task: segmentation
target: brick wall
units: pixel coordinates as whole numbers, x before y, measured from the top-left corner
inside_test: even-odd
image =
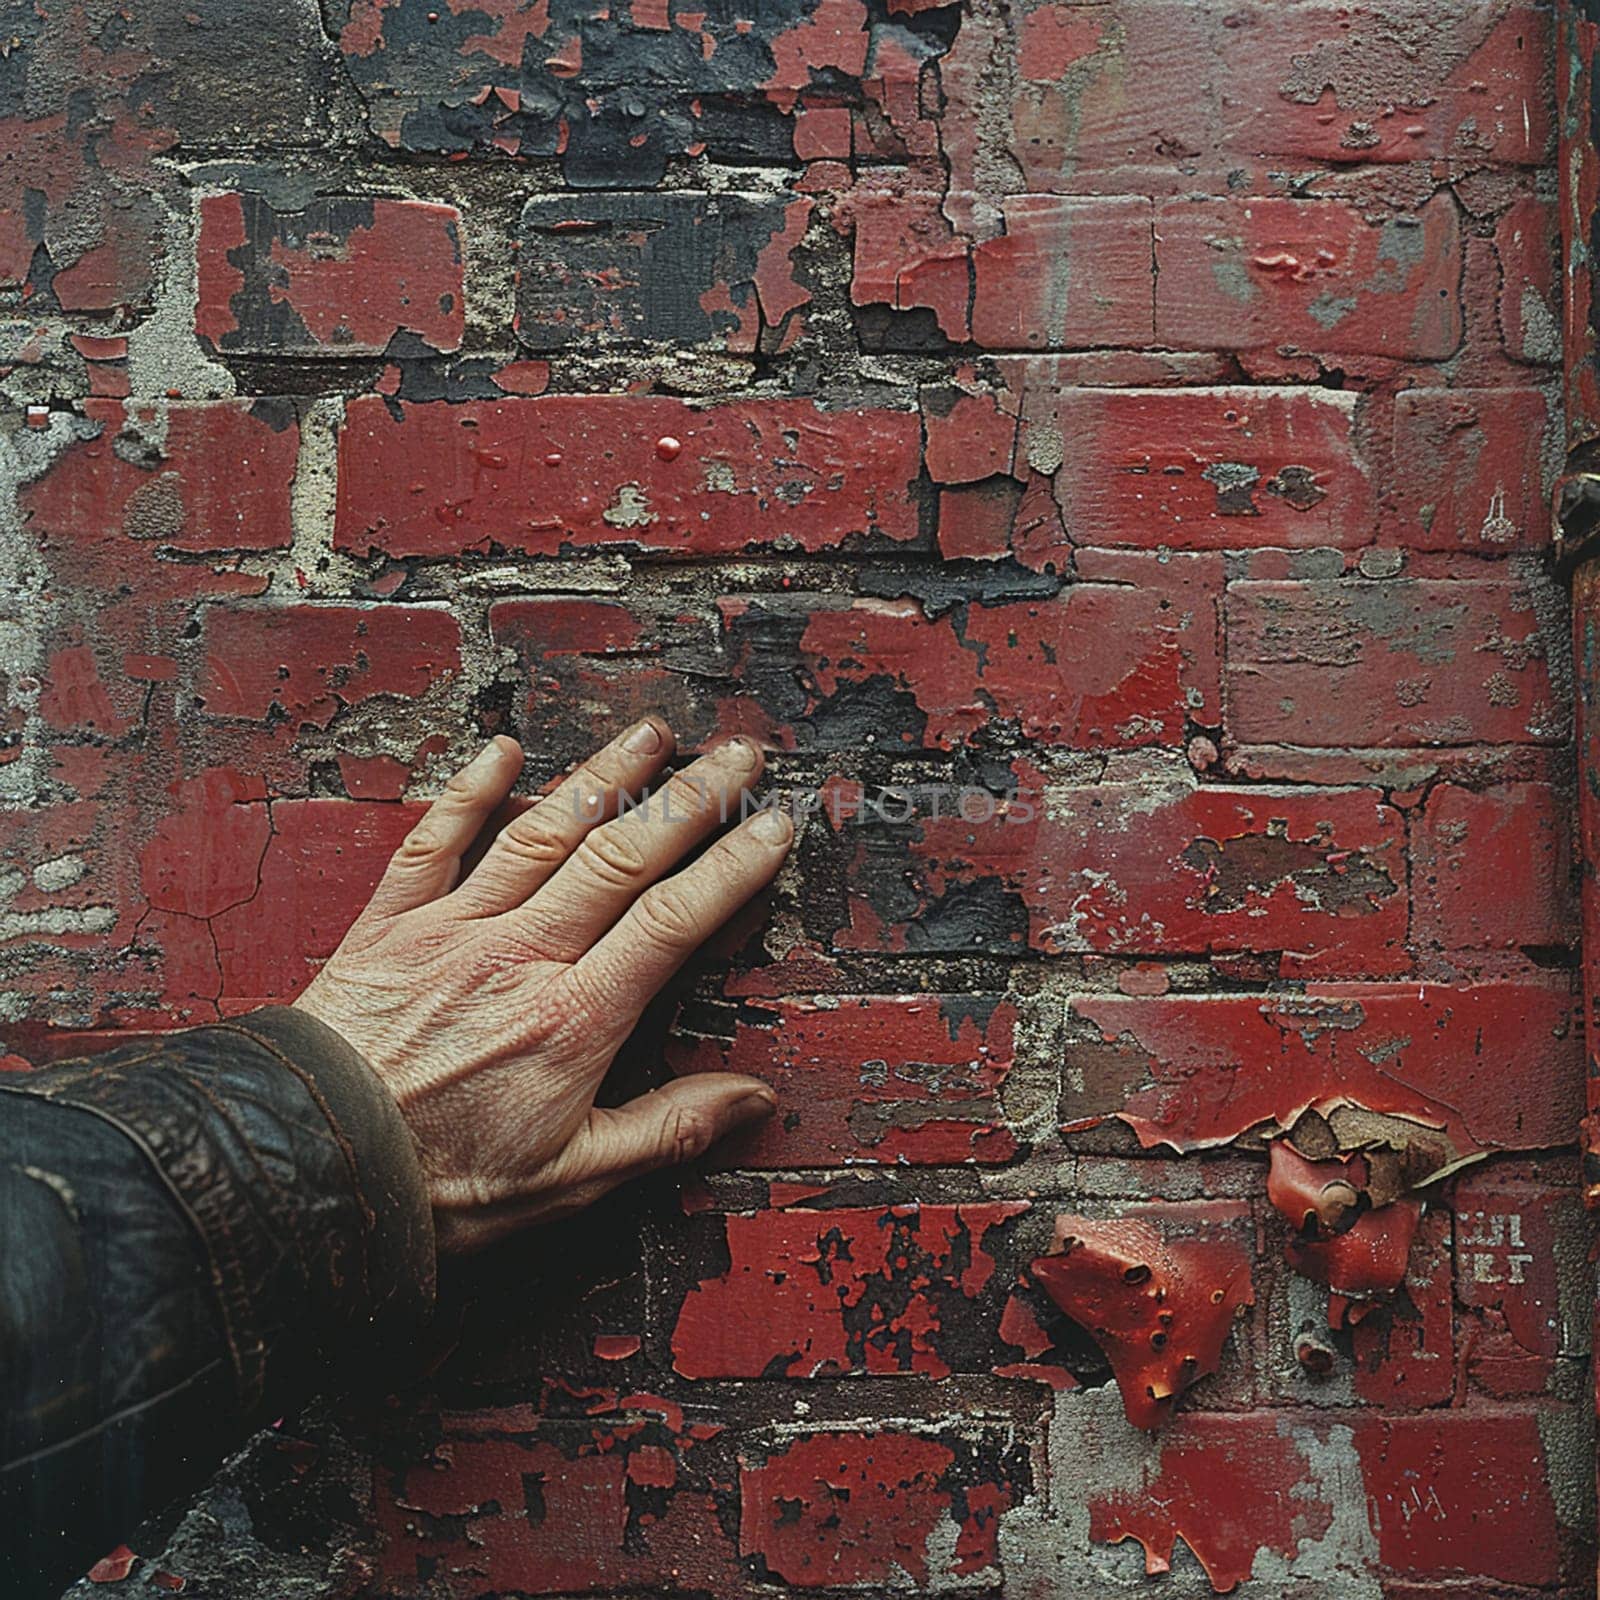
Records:
[[[779,782],[824,795],[770,906],[735,928],[647,1030],[623,1077],[739,1065],[778,1083],[783,1114],[684,1182],[660,1182],[461,1275],[430,1379],[395,1403],[294,1418],[144,1539],[128,1589],[247,1596],[945,1594],[1059,1600],[1152,1590],[1338,1600],[1591,1592],[1586,1240],[1571,1146],[1580,1110],[1564,602],[1543,561],[1559,408],[1551,10],[1499,0],[788,1],[755,7],[468,0],[33,0],[0,50],[0,276],[5,488],[0,504],[0,1009],[15,1067],[117,1030],[169,1027],[291,997],[335,943],[420,800],[487,732],[516,731],[540,780],[650,706],[693,741],[738,729],[765,741]],[[1134,1220],[1249,1264],[1248,1300],[1220,1360],[1158,1435],[1129,1428],[1103,1351],[1058,1311],[1032,1271],[1061,1213]],[[1404,1286],[1346,1317],[1268,1200],[1264,1135],[1292,1131],[1308,1155],[1388,1150]],[[862,807],[884,785],[923,786],[908,821]]]

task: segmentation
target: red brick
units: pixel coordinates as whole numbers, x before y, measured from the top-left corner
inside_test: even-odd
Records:
[[[153,909],[195,918],[210,918],[249,901],[256,894],[262,862],[273,831],[263,783],[231,769],[213,769],[178,786],[173,810],[163,817],[141,855],[142,892]]]
[[[1353,1424],[1367,1498],[1367,1513],[1384,1567],[1410,1577],[1499,1579],[1533,1585],[1550,1585],[1576,1573],[1576,1537],[1560,1527],[1540,1414],[1532,1410],[1460,1409],[1409,1416],[1364,1415]]]
[[[1552,29],[1550,12],[1531,6],[1496,4],[1441,6],[1430,0],[1386,0],[1380,3],[1298,5],[1249,14],[1224,57],[1222,79],[1229,147],[1237,152],[1331,162],[1409,162],[1450,157],[1536,165],[1548,159],[1553,130]]]
[[[271,355],[374,355],[384,353],[397,338],[414,344],[405,354],[457,351],[464,331],[463,263],[459,215],[453,207],[416,201],[355,197],[316,199],[300,211],[278,210],[257,193],[212,194],[201,199],[196,332],[219,351]]]
[[[971,1324],[995,1298],[998,1249],[1003,1247],[1010,1219],[1028,1209],[1024,1202],[986,1202],[960,1206],[915,1204],[888,1209],[789,1209],[703,1220],[725,1230],[727,1270],[692,1287],[677,1312],[672,1341],[674,1370],[688,1378],[815,1377],[912,1372],[943,1378],[973,1343]]]
[[[963,393],[954,388],[924,388],[921,397],[925,442],[924,463],[931,478],[941,484],[965,484],[1012,471],[1018,432],[1017,416],[1004,395]]]
[[[859,307],[884,307],[893,312],[928,311],[943,337],[962,343],[970,337],[971,272],[969,242],[951,227],[939,192],[893,177],[873,177],[859,183],[849,198],[846,213],[853,228],[852,304]]]
[[[1397,1410],[1419,1410],[1448,1403],[1454,1395],[1456,1372],[1454,1333],[1454,1279],[1449,1215],[1436,1211],[1423,1217],[1406,1266],[1405,1280],[1399,1291],[1368,1309],[1351,1331],[1354,1359],[1353,1389],[1360,1401]]]
[[[1227,731],[1240,743],[1278,743],[1321,747],[1553,742],[1565,738],[1568,712],[1549,676],[1546,651],[1565,649],[1564,638],[1547,639],[1529,581],[1498,578],[1490,580],[1329,580],[1241,582],[1227,590]]]
[[[1536,390],[1496,389],[1474,390],[1413,389],[1397,397],[1394,426],[1394,484],[1400,539],[1412,548],[1494,554],[1507,550],[1542,549],[1549,544],[1551,516],[1543,465],[1552,422],[1543,392]]]
[[[389,859],[423,808],[419,806],[324,799],[278,800],[270,808],[272,835],[259,866],[259,887],[249,899],[214,917],[211,924],[221,969],[223,1009],[234,1014],[260,1004],[286,1003],[299,993],[334,949],[374,889]]]
[[[827,923],[835,949],[971,953],[975,950],[1093,951],[1129,955],[1259,953],[1275,957],[1286,975],[1381,976],[1405,971],[1406,877],[1401,818],[1374,790],[1156,789],[1130,784],[1105,784],[1025,796],[1026,807],[983,823],[932,814],[932,801],[922,804],[917,836],[902,859],[899,828],[870,848],[863,838],[849,859],[844,924]]]
[[[1216,111],[1207,75],[1194,70],[1206,38],[1192,7],[1120,5],[1089,10],[1066,4],[1044,5],[1014,19],[1003,11],[966,16],[940,72],[947,104],[941,123],[941,141],[955,190],[987,188],[997,159],[1014,165],[1026,190],[1153,194],[1171,188],[1180,167],[1191,172],[1200,146],[1214,142]],[[1136,107],[1128,97],[1127,84],[1138,82],[1144,106]],[[997,82],[997,66],[1017,80]]]
[[[292,726],[327,727],[339,710],[377,696],[416,698],[460,671],[459,625],[444,609],[379,604],[234,608],[209,607],[204,618],[205,664],[199,692],[207,716],[263,720],[274,710],[286,713]]]
[[[71,443],[41,478],[25,487],[21,497],[32,535],[47,544],[65,543],[64,558],[93,534],[89,547],[103,560],[104,541],[112,536],[195,552],[284,548],[291,542],[290,500],[299,444],[299,427],[288,401],[228,401],[194,402],[92,400],[82,403],[94,434]],[[82,571],[88,587],[104,585],[105,571]]]
[[[1543,783],[1511,783],[1476,792],[1446,783],[1433,788],[1415,828],[1413,848],[1413,889],[1416,939],[1448,950],[1481,950],[1576,945],[1578,938],[1576,888],[1573,879],[1573,821],[1568,797]]]
[[[1079,543],[1184,549],[1355,547],[1368,542],[1376,520],[1376,502],[1367,466],[1357,442],[1357,405],[1354,393],[1310,389],[1070,390],[1025,406],[1025,436],[1060,441],[1062,464],[1052,480],[1065,524]]]
[[[1014,163],[1028,191],[1127,192],[1221,191],[1230,179],[1293,162],[1400,163],[1447,159],[1537,164],[1546,159],[1553,129],[1550,18],[1545,10],[1504,4],[1443,7],[1421,0],[1337,6],[1326,3],[1258,8],[1192,4],[1189,0],[1124,0],[1089,8],[1066,1],[1021,12],[966,16],[939,77],[947,103],[939,131],[955,189],[979,186],[1001,161]]]
[[[1005,1123],[1000,1097],[1012,1063],[1015,1008],[995,995],[929,996],[841,997],[822,1004],[802,998],[748,1002],[735,1023],[732,1039],[693,1037],[680,1026],[668,1043],[668,1062],[678,1072],[721,1070],[750,1073],[774,1084],[784,1110],[754,1131],[719,1146],[718,1163],[744,1169],[879,1163],[949,1164],[1003,1162],[1016,1152],[1016,1139]]]
[[[973,248],[972,338],[986,349],[1042,349],[1151,344],[1154,340],[1154,270],[1151,249],[1152,212],[1148,201],[1133,196],[1082,199],[1016,195],[1003,201],[1004,232]]]
[[[1017,1493],[993,1454],[986,1466],[963,1429],[933,1435],[892,1428],[810,1433],[773,1447],[765,1456],[744,1455],[740,1465],[740,1551],[757,1559],[761,1575],[802,1589],[899,1585],[909,1580],[921,1592],[997,1569],[999,1521]]]
[[[1174,201],[1159,207],[1156,217],[1156,335],[1160,343],[1183,349],[1286,349],[1323,354],[1438,359],[1452,354],[1463,334],[1458,289],[1461,267],[1460,231],[1454,201],[1444,195],[1418,211],[1373,224],[1357,208],[1339,201],[1278,198]]]
[[[938,542],[940,553],[947,559],[1003,560],[1009,557],[1033,571],[1061,571],[1069,565],[1071,547],[1049,477],[1031,472],[1024,481],[997,476],[980,482],[946,487],[939,493]]]
[[[1584,1324],[1590,1310],[1586,1288],[1587,1230],[1579,1196],[1544,1184],[1521,1180],[1492,1168],[1470,1170],[1457,1180],[1453,1200],[1455,1216],[1455,1271],[1458,1295],[1465,1307],[1495,1311],[1517,1346],[1532,1355],[1553,1359],[1587,1349],[1589,1330]]]
[[[1495,230],[1495,249],[1501,272],[1498,312],[1504,348],[1512,360],[1552,366],[1561,360],[1561,242],[1557,207],[1550,202],[1524,197],[1513,203],[1501,218]]]
[[[919,523],[911,492],[921,433],[915,413],[880,410],[823,411],[807,400],[754,400],[702,408],[664,397],[567,395],[466,403],[392,404],[374,395],[351,402],[340,438],[336,543],[345,550],[380,548],[392,555],[446,555],[495,546],[536,555],[605,544],[709,554],[784,544],[808,550],[836,547],[852,534],[877,534],[898,542],[916,538]],[[676,453],[659,441],[678,440]]]
[[[1436,1127],[1462,1154],[1485,1148],[1536,1149],[1567,1143],[1582,1100],[1582,1058],[1574,996],[1567,983],[1522,981],[1456,986],[1437,984],[1324,984],[1295,995],[1074,996],[1070,1012],[1092,1028],[1066,1044],[1069,1088],[1062,1110],[1069,1125],[1113,1116],[1130,1124],[1143,1144],[1188,1151],[1227,1144],[1260,1127],[1288,1130],[1308,1108],[1332,1116],[1343,1103]]]

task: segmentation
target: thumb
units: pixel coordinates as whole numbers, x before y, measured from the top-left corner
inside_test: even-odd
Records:
[[[629,1178],[696,1158],[722,1137],[767,1118],[776,1107],[777,1099],[771,1087],[758,1079],[710,1070],[686,1075],[617,1108],[593,1107],[585,1130],[590,1148],[584,1152],[587,1179],[598,1179],[608,1188]]]

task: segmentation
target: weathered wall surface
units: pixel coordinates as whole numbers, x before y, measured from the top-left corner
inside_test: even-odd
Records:
[[[430,786],[488,731],[518,732],[542,779],[645,707],[663,708],[689,743],[721,729],[762,736],[780,782],[826,794],[768,911],[734,931],[640,1049],[638,1071],[723,1066],[770,1074],[786,1112],[682,1186],[659,1184],[464,1275],[428,1382],[396,1404],[289,1420],[186,1513],[145,1534],[124,1590],[222,1595],[959,1593],[1027,1600],[1225,1589],[1303,1600],[1591,1592],[1586,1243],[1571,1148],[1580,1111],[1563,598],[1544,570],[1549,480],[1559,454],[1552,13],[1506,0],[1089,0],[1085,3],[571,0],[30,0],[0,40],[0,363],[6,408],[0,574],[0,975],[10,1066],[51,1058],[104,1029],[166,1027],[293,995],[328,952]],[[1221,1357],[1157,1434],[1130,1427],[1110,1366],[1136,1391],[1168,1370],[1123,1337],[1100,1349],[1057,1305],[1156,1281]],[[885,784],[923,785],[910,818],[857,807]],[[1064,1212],[1085,1268],[1044,1268]]]

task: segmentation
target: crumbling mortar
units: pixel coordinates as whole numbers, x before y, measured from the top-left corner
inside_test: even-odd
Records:
[[[191,194],[178,203],[159,191],[154,196],[162,211],[163,223],[160,277],[151,314],[128,330],[128,370],[131,393],[137,397],[165,396],[176,389],[187,399],[227,397],[237,392],[233,377],[224,366],[207,358],[193,332],[199,294],[197,237],[198,209]]]

